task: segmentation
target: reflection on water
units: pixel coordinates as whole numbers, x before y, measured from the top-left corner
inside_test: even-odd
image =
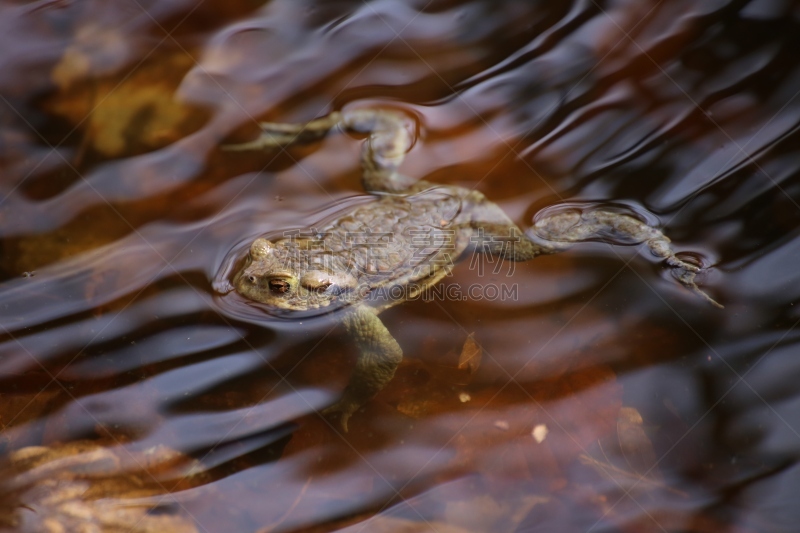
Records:
[[[1,511],[0,522],[13,530],[40,530],[23,512],[51,512],[26,486],[61,477],[94,489],[120,469],[94,449],[69,444],[96,439],[147,479],[147,492],[113,492],[121,508],[133,501],[196,531],[794,531],[800,425],[796,364],[798,278],[795,240],[800,214],[797,145],[800,120],[800,7],[784,1],[509,2],[448,1],[70,2],[46,1],[0,4],[4,67],[0,76],[0,278],[0,441],[8,458],[44,457],[27,478],[4,476],[21,504]],[[482,276],[464,261],[445,285],[517,284],[517,298],[411,301],[381,315],[408,357],[389,386],[352,419],[348,435],[314,413],[336,401],[352,369],[354,347],[331,315],[286,320],[219,291],[230,256],[257,236],[311,225],[352,204],[368,201],[359,187],[359,140],[342,134],[284,151],[230,153],[218,147],[256,137],[258,121],[302,122],[337,109],[386,106],[418,116],[422,135],[401,169],[406,175],[481,190],[524,228],[542,208],[566,201],[614,204],[654,216],[678,248],[712,266],[699,282],[727,308],[715,310],[675,283],[643,249],[594,243]],[[472,333],[483,354],[478,368],[458,367],[467,336]],[[155,449],[191,461],[191,471],[161,467]],[[47,465],[66,454],[91,467],[69,475],[70,462]],[[87,495],[81,509],[109,511]]]

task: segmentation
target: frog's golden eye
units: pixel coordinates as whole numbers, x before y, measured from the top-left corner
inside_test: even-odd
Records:
[[[347,272],[333,273],[321,270],[311,270],[302,275],[299,281],[301,286],[310,291],[331,296],[336,296],[355,287],[357,284],[356,280]]]
[[[308,287],[315,292],[323,292],[327,290],[332,284],[331,282],[322,282],[312,287]]]
[[[320,293],[324,292],[334,284],[331,274],[321,270],[312,270],[305,273],[300,279],[300,285],[306,288],[307,290]]]
[[[273,293],[282,294],[289,292],[291,288],[291,285],[288,280],[284,279],[276,278],[278,279],[272,279],[268,281],[268,285],[270,289]]]

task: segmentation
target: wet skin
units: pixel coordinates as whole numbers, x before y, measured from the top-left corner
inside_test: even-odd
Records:
[[[378,316],[381,311],[409,299],[441,280],[467,252],[488,253],[515,261],[527,261],[539,255],[561,252],[574,243],[612,235],[627,243],[642,243],[674,270],[678,281],[713,305],[722,307],[697,287],[695,277],[700,268],[677,257],[670,247],[670,241],[661,231],[629,215],[601,208],[561,210],[540,218],[526,235],[498,207],[478,191],[414,180],[396,172],[413,141],[408,118],[398,112],[376,109],[364,109],[332,114],[305,124],[262,123],[262,136],[250,143],[225,147],[230,150],[267,149],[316,140],[334,128],[367,134],[362,155],[364,189],[376,196],[373,202],[358,206],[312,232],[290,235],[273,243],[260,237],[252,243],[246,263],[234,276],[233,285],[241,296],[279,309],[301,311],[319,308],[343,308],[342,321],[360,350],[354,372],[340,400],[323,412],[340,415],[341,426],[345,431],[352,414],[381,390],[392,378],[403,355],[399,345]]]

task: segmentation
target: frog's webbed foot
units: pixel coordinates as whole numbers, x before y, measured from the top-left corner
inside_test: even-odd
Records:
[[[595,240],[615,244],[634,244],[645,243],[654,255],[665,260],[666,264],[675,270],[677,281],[716,307],[724,307],[697,286],[695,278],[702,269],[698,266],[685,261],[676,256],[670,245],[670,239],[659,230],[627,214],[599,209],[576,209],[557,210],[551,214],[547,213],[538,219],[532,229],[533,239],[538,242],[543,240],[562,250],[571,243]]]
[[[647,240],[647,244],[653,254],[659,257],[665,257],[665,262],[675,270],[676,278],[680,283],[711,304],[718,308],[724,308],[724,306],[717,302],[701,289],[697,285],[695,279],[697,274],[701,272],[702,268],[688,262],[682,260],[675,255],[669,247],[669,239],[662,235],[660,239]]]
[[[340,425],[344,432],[348,432],[348,420],[358,409],[384,388],[394,375],[396,369],[402,359],[402,349],[378,317],[375,310],[367,306],[357,306],[344,319],[345,328],[355,338],[359,351],[355,369],[349,383],[345,389],[341,399],[335,404],[322,411],[323,415],[340,414]]]
[[[339,424],[344,433],[348,433],[348,422],[351,417],[361,406],[358,402],[346,401],[343,399],[337,402],[333,405],[326,408],[319,413],[324,416],[333,417],[337,415],[339,416]]]
[[[341,113],[333,112],[327,116],[305,123],[283,123],[265,122],[259,123],[262,133],[257,139],[245,143],[223,146],[223,150],[234,151],[242,151],[259,150],[282,147],[297,143],[306,143],[315,141],[323,137],[343,119]]]

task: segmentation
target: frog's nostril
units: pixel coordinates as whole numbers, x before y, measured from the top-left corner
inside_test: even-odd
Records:
[[[252,275],[249,275],[248,278],[249,282],[254,283],[258,280],[257,279],[256,276]]]

